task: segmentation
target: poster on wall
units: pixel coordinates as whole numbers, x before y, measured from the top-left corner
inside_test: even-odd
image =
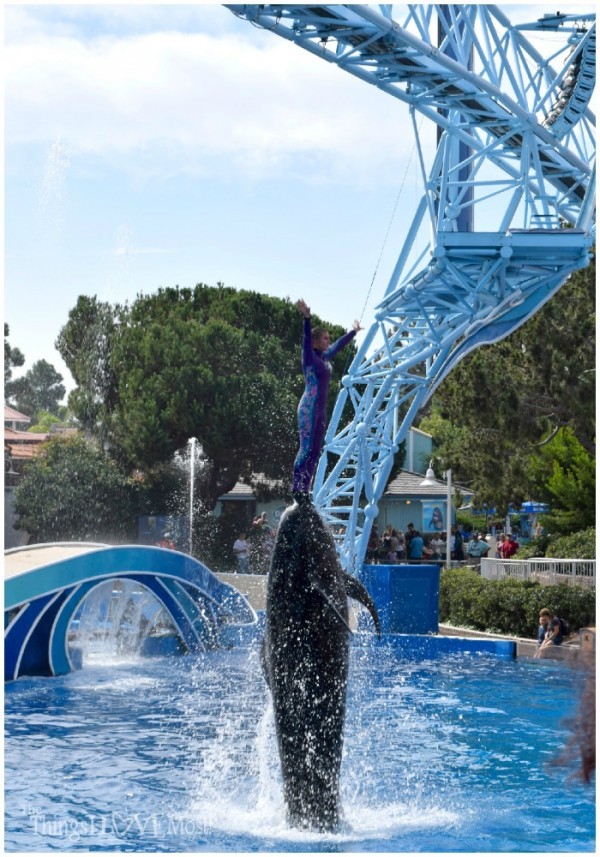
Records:
[[[437,502],[422,502],[423,518],[423,523],[422,528],[424,532],[441,532],[446,530],[445,513],[444,504]]]

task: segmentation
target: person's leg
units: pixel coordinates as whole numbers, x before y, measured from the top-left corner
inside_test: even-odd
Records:
[[[315,401],[303,396],[298,409],[298,422],[300,446],[294,465],[292,488],[292,494],[308,495],[313,478],[323,442],[326,426],[323,418],[318,415],[314,406]]]

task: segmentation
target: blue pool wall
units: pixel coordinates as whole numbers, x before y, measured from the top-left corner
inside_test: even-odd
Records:
[[[451,654],[487,655],[505,659],[514,659],[516,655],[516,643],[511,640],[499,640],[435,635],[431,634],[397,634],[384,632],[379,640],[375,639],[376,645],[394,649],[400,656],[410,659],[430,659]],[[221,645],[227,648],[244,647],[260,644],[264,633],[266,617],[265,611],[257,611],[258,622],[254,625],[222,628],[220,636]],[[365,629],[370,622],[371,628],[353,633],[350,639],[352,648],[366,645],[372,645],[375,634],[372,628],[372,621],[367,611],[361,610],[365,620]]]
[[[439,564],[415,564],[375,565],[365,564],[360,574],[360,578],[370,594],[377,608],[383,633],[394,634],[437,634],[439,629],[439,603],[440,569]],[[367,630],[362,613],[359,628]]]

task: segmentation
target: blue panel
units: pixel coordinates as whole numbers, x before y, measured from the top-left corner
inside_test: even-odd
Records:
[[[16,669],[20,654],[32,626],[52,599],[53,595],[45,595],[28,605],[17,618],[5,635],[5,680],[16,678]]]
[[[382,633],[391,633],[391,617],[390,566],[380,565],[364,565],[362,570],[361,579],[375,603],[379,617]],[[366,615],[361,611],[358,624],[359,630],[368,630],[371,621],[370,616],[368,622]]]
[[[155,594],[164,605],[182,636],[183,641],[189,650],[193,652],[202,648],[194,629],[185,613],[178,602],[172,595],[154,576],[150,575],[123,574],[119,576],[125,579],[134,580],[142,584]]]
[[[408,659],[423,660],[452,654],[475,655],[488,655],[505,659],[514,659],[516,655],[516,643],[511,640],[496,640],[429,635],[391,634],[384,637],[379,641],[375,638],[370,638],[365,635],[353,635],[351,644],[358,646],[366,644],[393,648],[400,656]]]
[[[206,646],[211,646],[216,644],[216,636],[212,627],[212,612],[206,609],[203,604],[202,610],[186,589],[176,581],[168,578],[162,578],[161,581],[163,585],[167,587],[179,604],[181,608],[185,613],[189,623],[193,627],[200,638]],[[197,597],[201,597],[201,593],[197,592]]]
[[[41,611],[38,619],[34,626],[31,634],[25,645],[19,666],[17,677],[26,675],[31,676],[41,675],[48,676],[52,675],[50,663],[50,634],[59,609],[70,594],[70,589],[60,593]]]
[[[60,675],[67,674],[72,668],[67,654],[68,646],[67,634],[71,619],[88,592],[98,585],[98,581],[91,581],[76,588],[64,602],[57,616],[56,623],[52,632],[49,647],[50,667],[53,675]]]
[[[402,564],[404,565],[364,565],[361,578],[372,597],[378,610],[383,633],[435,634],[438,630],[439,578],[440,572],[439,565]]]

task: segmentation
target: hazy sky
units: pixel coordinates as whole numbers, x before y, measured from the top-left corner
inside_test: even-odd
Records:
[[[123,302],[165,286],[223,283],[283,297],[304,297],[314,311],[329,321],[347,325],[360,315],[368,325],[385,288],[421,192],[406,106],[277,37],[240,20],[221,5],[49,5],[8,4],[5,8],[5,317],[10,327],[10,343],[25,352],[27,370],[36,360],[46,359],[63,373],[69,389],[73,383],[53,344],[79,294],[96,294],[102,301]],[[539,4],[529,7],[531,19],[556,8]],[[385,249],[371,288],[384,241]],[[560,3],[563,12],[576,4]]]

